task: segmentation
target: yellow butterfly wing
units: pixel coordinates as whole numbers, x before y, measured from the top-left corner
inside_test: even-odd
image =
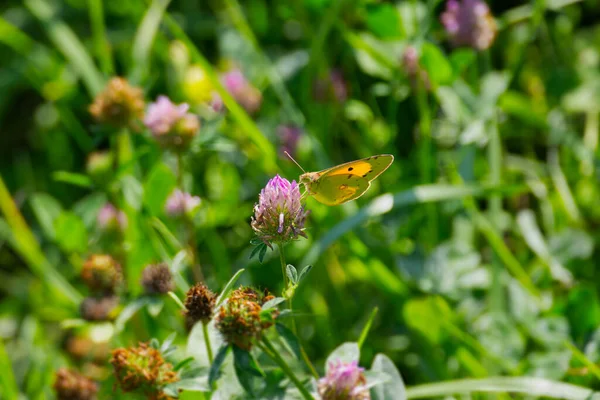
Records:
[[[360,176],[346,174],[342,175],[326,175],[319,178],[312,186],[312,196],[318,201],[326,205],[338,205],[357,198],[364,194],[370,186],[370,181]]]
[[[390,166],[394,159],[393,155],[378,155],[363,159],[349,162],[315,173],[307,173],[301,176],[301,180],[306,184],[310,194],[317,200],[322,203],[328,205],[338,205],[357,198],[361,196],[367,191],[370,186],[370,182],[376,178]]]
[[[321,179],[327,176],[343,175],[347,176],[349,175],[361,177],[367,179],[369,182],[376,178],[388,168],[392,163],[394,159],[393,155],[375,155],[367,158],[346,163],[324,170],[319,173]]]

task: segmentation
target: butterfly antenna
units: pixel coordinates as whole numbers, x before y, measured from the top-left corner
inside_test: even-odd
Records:
[[[298,162],[286,151],[283,152],[299,167],[305,174],[306,172]]]

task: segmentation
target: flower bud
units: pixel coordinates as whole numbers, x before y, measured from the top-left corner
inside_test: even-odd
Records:
[[[262,102],[262,95],[260,91],[250,83],[239,69],[233,69],[221,75],[221,81],[223,85],[240,106],[241,106],[250,114],[254,114],[260,109]],[[217,106],[222,104],[222,99],[217,94],[213,99],[213,109],[217,110],[221,107]]]
[[[110,182],[113,172],[113,168],[114,158],[111,152],[94,152],[89,155],[86,165],[86,171],[96,185],[103,186]]]
[[[117,127],[131,127],[137,120],[142,118],[144,110],[144,100],[142,90],[136,87],[131,86],[124,78],[116,77],[111,79],[105,89],[96,96],[92,105],[90,105],[89,110],[93,117],[99,122],[105,123]]]
[[[56,393],[57,400],[94,400],[97,398],[98,386],[94,381],[72,370],[61,368],[55,373],[55,381],[53,387]]]
[[[167,264],[162,262],[161,264],[149,265],[145,267],[142,273],[141,284],[147,294],[165,294],[174,289],[174,284],[172,275]]]

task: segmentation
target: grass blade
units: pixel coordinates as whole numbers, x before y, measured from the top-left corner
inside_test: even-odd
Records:
[[[7,399],[15,399],[19,398],[19,392],[16,380],[13,371],[12,365],[5,348],[4,344],[2,340],[0,340],[0,369],[2,372],[0,375],[0,393],[3,393]]]
[[[420,385],[407,389],[407,398],[410,399],[451,396],[457,394],[478,392],[499,393],[521,393],[525,394],[529,397],[544,397],[571,400],[596,400],[600,399],[600,393],[596,393],[589,389],[573,385],[540,378],[530,377],[493,377],[493,378],[457,380],[438,383]]]
[[[69,62],[82,79],[91,97],[95,96],[104,86],[104,79],[102,75],[95,65],[91,57],[79,39],[71,29],[64,23],[55,17],[55,13],[51,6],[43,0],[25,0],[24,4],[35,17],[41,21],[51,41]]]

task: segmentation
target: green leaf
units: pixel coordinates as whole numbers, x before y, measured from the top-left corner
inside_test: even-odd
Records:
[[[296,269],[293,265],[289,264],[286,267],[286,274],[288,278],[293,285],[296,285],[298,281],[298,275]]]
[[[213,387],[220,375],[220,371],[223,364],[228,353],[232,346],[227,345],[223,345],[219,350],[216,355],[210,368],[209,375],[209,387]]]
[[[0,339],[0,369],[2,372],[0,375],[0,392],[8,399],[15,399],[19,398],[19,391],[18,387],[17,382],[13,373],[13,370],[10,359],[5,349],[4,343]]]
[[[411,299],[404,304],[403,311],[403,317],[405,322],[409,327],[418,331],[433,344],[439,344],[441,340],[444,331],[443,326],[445,320],[452,319],[451,311],[447,303],[441,298],[428,297],[421,299]]]
[[[153,0],[142,20],[138,28],[133,41],[132,52],[133,67],[131,74],[131,82],[138,83],[142,82],[149,70],[148,66],[151,65],[150,58],[150,54],[154,40],[162,19],[170,0]]]
[[[381,4],[373,4],[367,6],[367,15],[366,20],[369,30],[379,37],[387,39],[392,38],[398,38],[402,36],[400,28],[401,26],[401,22],[398,10],[396,8],[393,4],[383,3]]]
[[[301,348],[298,339],[294,333],[288,328],[284,325],[280,323],[276,323],[276,329],[278,333],[283,340],[284,346],[288,352],[293,355],[298,359],[302,358],[301,357]]]
[[[311,271],[313,266],[312,265],[308,265],[302,269],[299,275],[298,282],[299,283],[301,282],[307,277],[309,272]]]
[[[234,358],[234,369],[239,382],[246,392],[255,397],[255,394],[259,388],[257,387],[263,379],[257,380],[256,377],[264,377],[264,373],[260,368],[252,356],[250,352],[241,349],[236,346],[232,346]]]
[[[133,208],[134,210],[139,211],[141,207],[143,195],[144,190],[140,182],[133,176],[129,175],[126,175],[121,178],[120,182],[125,200],[129,206]]]
[[[86,188],[90,188],[94,185],[90,177],[86,175],[71,172],[67,171],[55,171],[52,176],[55,181],[59,182],[66,183],[76,186]]]
[[[65,252],[70,253],[76,252],[79,253],[84,253],[87,249],[87,233],[84,222],[75,214],[71,212],[62,212],[55,221],[54,226],[56,234],[56,240],[58,244]]]
[[[337,362],[347,363],[355,361],[358,362],[360,357],[360,349],[358,343],[354,342],[346,342],[336,348],[333,352],[328,355],[326,362],[326,370],[329,371],[330,366],[339,363]]]
[[[126,305],[119,314],[114,323],[116,333],[121,332],[124,328],[126,323],[142,308],[149,303],[150,299],[147,297],[142,297],[137,299],[136,299]]]
[[[260,247],[259,256],[258,254],[259,262],[262,264],[263,261],[267,251],[268,246],[265,244],[264,244]]]
[[[263,309],[261,310],[267,310],[275,307],[279,304],[285,301],[286,299],[282,297],[277,297],[275,298],[270,300],[264,303],[261,308]]]
[[[206,368],[210,367],[210,363],[207,350],[205,332],[204,327],[202,323],[196,323],[188,336],[186,350],[186,354],[193,357],[198,365],[201,367]],[[224,345],[223,338],[219,331],[214,327],[214,320],[207,325],[206,329],[211,347],[211,349],[217,349]]]
[[[401,376],[393,361],[383,354],[377,354],[372,365],[371,371],[385,374],[387,379],[382,383],[371,388],[371,396],[372,400],[404,400],[407,398],[405,385]]]
[[[30,199],[30,205],[34,214],[46,236],[50,239],[54,240],[56,237],[54,223],[63,210],[59,202],[50,195],[43,193],[34,193]]]
[[[595,392],[587,388],[536,377],[491,377],[493,378],[473,379],[467,379],[420,385],[409,388],[405,391],[408,399],[439,397],[446,397],[458,394],[464,394],[480,392],[495,393],[521,393],[529,397],[544,397],[568,400],[596,400],[600,399],[600,393]]]
[[[442,51],[438,47],[431,43],[423,43],[421,50],[420,62],[427,72],[430,80],[438,86],[446,84],[451,82],[453,77],[453,72],[452,67]]]
[[[159,163],[153,168],[144,184],[143,197],[143,202],[152,215],[156,216],[164,214],[164,206],[167,199],[177,185],[177,180],[174,174],[168,166],[162,163]]]
[[[227,283],[219,295],[216,301],[215,305],[215,309],[216,309],[221,306],[231,291],[233,287],[242,273],[244,272],[244,269],[239,269],[234,275]]]
[[[251,259],[262,250],[263,247],[267,247],[266,246],[263,242],[259,242],[261,243],[256,244],[249,257],[249,259]]]

